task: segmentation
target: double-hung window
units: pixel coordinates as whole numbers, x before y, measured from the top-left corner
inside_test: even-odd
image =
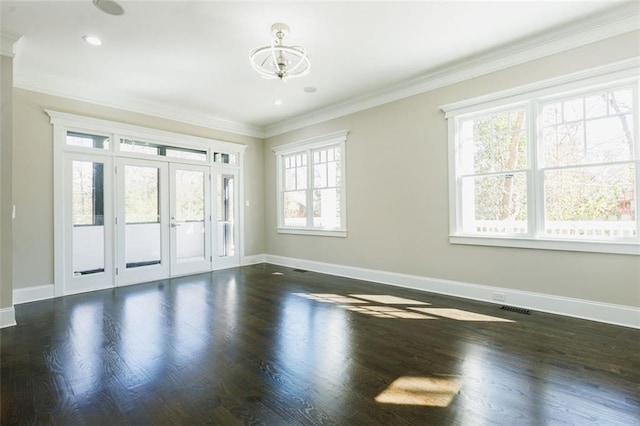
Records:
[[[277,184],[278,232],[333,236],[346,236],[345,147],[347,132],[343,131],[286,145],[275,147],[277,174]]]
[[[536,90],[514,89],[514,96],[498,95],[443,107],[449,120],[450,192],[450,230],[452,243],[491,245],[634,254],[640,254],[639,220],[640,158],[637,65],[623,71],[596,76],[558,85],[548,82],[546,87],[539,85]]]

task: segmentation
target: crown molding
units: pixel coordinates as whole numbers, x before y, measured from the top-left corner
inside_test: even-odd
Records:
[[[323,108],[266,126],[264,130],[264,137],[270,137],[347,115],[460,82],[565,51],[629,32],[640,29],[640,5],[635,2],[630,2],[606,12],[577,21],[571,25],[566,25],[471,57],[437,69],[418,78],[398,84],[377,92]]]
[[[0,31],[0,56],[15,57],[15,52],[16,44],[20,38],[20,36],[5,32]]]
[[[342,130],[327,134],[313,137],[283,145],[279,145],[272,148],[273,152],[277,154],[285,154],[289,152],[295,151],[303,147],[314,148],[318,145],[322,146],[334,143],[339,143],[346,142],[349,130]]]
[[[26,71],[14,74],[14,87],[60,97],[143,114],[231,133],[260,138],[264,138],[264,132],[262,128],[248,124],[211,116],[202,112],[183,109],[156,103],[129,96],[121,95],[110,90],[106,90],[94,85],[86,85],[62,78],[52,76],[35,71]]]

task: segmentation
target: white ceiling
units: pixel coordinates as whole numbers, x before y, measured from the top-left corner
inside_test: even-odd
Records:
[[[94,7],[91,0],[61,1],[1,1],[1,31],[22,36],[16,47],[14,62],[14,80],[19,85],[119,106],[129,103],[141,109],[169,111],[185,117],[190,114],[210,117],[231,127],[235,124],[258,129],[389,88],[474,56],[492,51],[593,16],[619,6],[619,1],[489,1],[338,2],[150,1],[119,1],[126,13],[121,16],[107,15]],[[288,23],[292,32],[284,41],[306,47],[313,64],[309,76],[284,82],[259,78],[248,62],[250,49],[270,43],[270,26],[276,22]],[[81,39],[84,34],[96,34],[104,44],[94,48]],[[302,90],[307,86],[317,87],[317,93],[309,94]],[[281,99],[285,104],[275,107],[274,99]]]

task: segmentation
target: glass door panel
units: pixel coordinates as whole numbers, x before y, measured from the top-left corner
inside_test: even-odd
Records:
[[[209,179],[209,167],[171,164],[171,214],[170,223],[171,231],[172,265],[171,274],[173,276],[210,270],[211,266],[210,214]]]
[[[238,239],[237,218],[237,174],[235,171],[215,172],[215,193],[216,225],[214,229],[215,236],[214,265],[215,269],[237,266],[239,265],[239,257],[236,243]]]
[[[169,277],[169,237],[167,227],[162,225],[167,223],[168,186],[168,168],[166,163],[140,160],[120,159],[118,163],[118,237],[119,245],[118,284],[123,285]]]
[[[111,187],[109,179],[104,177],[110,168],[110,159],[84,155],[71,155],[66,159],[65,178],[65,211],[65,260],[66,278],[63,293],[70,294],[109,287],[113,286],[112,245],[111,236],[112,217],[110,213]]]

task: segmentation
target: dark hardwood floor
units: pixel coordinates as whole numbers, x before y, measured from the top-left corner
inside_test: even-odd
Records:
[[[20,305],[16,306],[17,326],[0,330],[1,372],[1,424],[77,424],[81,425],[166,424],[368,425],[507,424],[640,425],[640,330],[534,312],[530,315],[500,310],[499,306],[263,264]]]

